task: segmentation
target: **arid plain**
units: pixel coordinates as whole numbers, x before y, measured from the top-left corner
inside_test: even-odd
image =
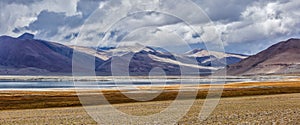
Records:
[[[83,108],[78,98],[78,94],[82,92],[91,94],[80,96],[96,96],[100,93],[104,95],[109,102],[117,109],[125,113],[138,116],[145,115],[149,115],[163,111],[175,99],[178,94],[178,89],[183,90],[184,97],[181,101],[193,100],[192,92],[198,91],[194,104],[187,114],[183,118],[179,120],[178,124],[245,124],[295,124],[299,124],[300,102],[300,79],[288,79],[281,81],[255,82],[241,83],[236,83],[221,85],[183,85],[185,86],[176,85],[161,87],[140,87],[141,92],[137,91],[133,92],[129,90],[82,90],[79,92],[75,90],[55,91],[56,90],[46,91],[2,90],[0,93],[0,124],[98,124],[88,114]],[[199,113],[207,95],[208,91],[210,87],[217,88],[223,88],[222,97],[218,105],[209,117],[203,121],[199,121]],[[164,90],[155,98],[148,101],[142,102],[126,97],[123,93],[128,93],[146,96],[159,90]],[[99,107],[104,106],[96,100],[91,102],[87,105],[94,107]],[[215,89],[215,94],[219,93],[219,89]],[[152,93],[145,93],[146,90]],[[134,122],[130,124],[139,124]],[[214,91],[209,92],[214,93]]]

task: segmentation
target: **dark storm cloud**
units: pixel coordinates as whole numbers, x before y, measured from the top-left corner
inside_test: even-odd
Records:
[[[11,32],[18,33],[22,33],[20,32],[26,30],[33,31],[37,31],[37,35],[40,36],[48,38],[51,37],[58,35],[59,31],[59,28],[66,27],[71,29],[74,28],[81,26],[91,13],[99,7],[99,3],[104,0],[81,0],[77,2],[77,5],[76,9],[79,14],[71,16],[67,16],[67,14],[63,12],[54,12],[46,10],[41,11],[37,16],[37,19],[29,24],[28,26],[24,27],[17,27]],[[12,3],[25,4],[32,4],[33,2],[37,2],[40,0],[30,0],[26,2],[17,0],[18,1],[5,1],[7,5],[8,4]],[[69,35],[63,37],[65,38],[69,38],[75,33],[69,33]]]
[[[60,27],[62,26],[66,26],[72,28],[82,25],[83,21],[79,15],[71,16],[66,16],[65,13],[50,12],[46,10],[44,10],[37,16],[37,20],[29,24],[29,26],[24,28],[33,31],[37,31],[40,33],[38,34],[43,34],[47,37],[51,37],[57,34]]]
[[[46,34],[47,37],[50,37],[54,35],[58,32],[58,26],[63,26],[65,21],[62,21],[66,18],[65,17],[64,13],[61,13],[49,12],[45,10],[46,11],[42,11],[37,17],[37,20],[31,23],[27,28],[28,29],[34,31],[39,31],[39,34]]]

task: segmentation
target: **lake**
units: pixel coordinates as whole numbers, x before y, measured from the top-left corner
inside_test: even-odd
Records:
[[[125,88],[131,86],[162,86],[166,85],[183,84],[220,84],[224,83],[233,82],[252,81],[249,79],[231,79],[227,80],[215,79],[171,79],[169,80],[159,79],[118,79],[117,80],[99,81],[75,81],[77,82],[69,81],[0,81],[0,89],[10,90],[25,89],[72,89],[76,88],[81,89],[101,89],[118,87],[121,88]]]
[[[28,81],[24,80],[22,81],[4,80],[0,80],[0,90],[17,90],[30,89],[34,90],[35,89],[39,90],[56,89],[76,89],[74,88],[81,89],[104,89],[113,88],[117,87],[121,89],[124,88],[124,89],[137,86],[159,86],[181,84],[222,84],[238,82],[246,82],[269,81],[276,81],[282,79],[293,78],[297,78],[299,77],[291,76],[260,76],[258,77],[244,77],[220,78],[202,78],[194,79],[196,78],[174,79],[159,79],[161,78],[153,79],[140,78],[132,79],[121,79],[123,78],[115,79],[111,79],[95,81],[78,81],[74,82],[69,80],[61,81],[41,81],[43,80],[39,81],[32,80],[34,81]]]

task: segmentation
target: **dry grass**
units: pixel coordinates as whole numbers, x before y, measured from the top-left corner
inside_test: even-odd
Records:
[[[42,108],[59,107],[82,106],[78,98],[76,91],[73,91],[0,91],[0,110],[17,109],[29,109]],[[241,96],[264,95],[276,94],[295,93],[300,93],[300,81],[284,81],[282,82],[255,82],[243,83],[229,84],[225,85],[223,90],[222,97],[237,97]],[[152,88],[141,88],[142,90],[153,91],[164,89],[162,93],[151,101],[156,101],[173,100],[177,97],[178,93],[179,85],[175,85],[173,86],[160,87]],[[140,102],[123,95],[121,91],[115,90],[102,90],[102,93],[111,104],[129,103],[136,102]],[[188,89],[198,89],[197,99],[203,99],[207,97],[208,89],[210,85],[188,85],[183,88]],[[194,98],[194,91],[183,91],[183,97],[180,99],[189,99]],[[100,90],[86,90],[85,93],[89,93],[91,94],[81,96],[97,97],[96,93],[100,94]],[[147,93],[138,92],[134,93],[131,93],[141,97],[153,94],[154,93]],[[95,100],[88,103],[90,105],[99,105],[99,100]],[[217,88],[222,86],[216,85],[213,86]],[[216,95],[220,92],[219,91],[215,91]],[[214,91],[211,91],[212,95],[213,95]]]
[[[177,123],[181,125],[185,124],[210,124],[214,125],[231,124],[283,124],[297,125],[300,124],[300,93],[296,94],[284,94],[268,96],[250,96],[230,98],[222,98],[217,106],[209,117],[204,121],[200,121],[198,116],[204,102],[202,99],[195,100],[195,102],[188,113],[181,119]],[[22,110],[4,110],[0,111],[0,125],[13,124],[47,124],[51,125],[58,124],[70,124],[74,125],[91,124],[97,124],[87,113],[82,107],[67,107],[63,108],[32,109]],[[133,103],[118,104],[112,105],[119,110],[129,114],[141,116],[142,115],[148,115],[159,112],[165,109],[173,101],[161,101],[157,102]],[[122,122],[121,123],[117,117],[111,117],[115,122],[115,124],[125,124],[127,123]],[[132,121],[128,124],[144,124],[137,121]],[[104,114],[108,114],[112,112],[104,110],[99,110]],[[161,119],[157,119],[157,124],[162,124]],[[100,106],[95,106],[95,108],[102,107]]]

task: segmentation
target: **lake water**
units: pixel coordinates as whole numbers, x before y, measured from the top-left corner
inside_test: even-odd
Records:
[[[213,79],[215,80],[209,79],[175,79],[171,80],[153,79],[152,80],[146,79],[136,79],[130,80],[126,79],[122,80],[123,79],[117,79],[119,80],[103,81],[87,81],[83,82],[63,81],[19,81],[21,82],[15,81],[0,81],[0,89],[10,90],[13,89],[66,89],[72,89],[76,88],[81,89],[97,89],[112,88],[117,87],[121,88],[124,87],[124,88],[132,86],[162,86],[166,85],[183,84],[217,84],[224,83],[233,82],[252,81],[249,79],[233,79],[227,80]]]
[[[141,79],[143,78],[135,79],[110,79],[99,81],[80,81],[82,82],[75,81],[77,82],[69,81],[6,81],[0,80],[0,90],[38,90],[61,89],[105,89],[118,87],[120,89],[129,89],[133,87],[140,86],[165,86],[177,84],[222,84],[238,82],[242,82],[265,81],[276,81],[285,79],[298,78],[300,77],[298,76],[256,76],[254,77],[234,77],[224,78],[205,78],[195,79],[191,78],[181,79]]]

